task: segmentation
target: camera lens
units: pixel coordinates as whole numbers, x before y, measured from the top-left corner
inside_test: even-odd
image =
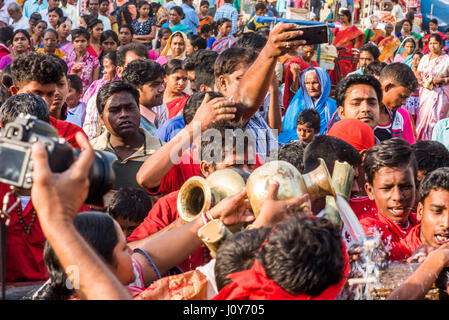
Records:
[[[89,191],[88,196],[85,202],[87,204],[103,207],[104,206],[103,197],[108,191],[112,189],[115,181],[115,175],[114,171],[112,167],[113,163],[117,160],[116,156],[112,153],[104,151],[95,150],[95,158],[89,172]],[[76,149],[75,152],[76,156],[78,156],[81,150]]]

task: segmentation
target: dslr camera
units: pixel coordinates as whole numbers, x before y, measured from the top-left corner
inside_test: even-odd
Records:
[[[69,168],[81,151],[73,148],[62,138],[60,138],[56,129],[48,123],[37,119],[35,116],[21,114],[14,122],[8,123],[0,134],[0,182],[8,184],[19,188],[28,189],[32,188],[33,163],[31,159],[31,147],[33,143],[39,142],[47,149],[50,168],[54,172],[62,172]],[[88,198],[84,203],[104,207],[103,197],[113,186],[115,179],[115,175],[112,166],[113,162],[117,159],[115,155],[109,152],[99,151],[95,151],[96,155],[89,173],[89,189]]]

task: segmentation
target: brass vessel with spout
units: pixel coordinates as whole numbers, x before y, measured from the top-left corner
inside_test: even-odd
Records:
[[[270,183],[273,181],[279,182],[279,188],[277,198],[279,200],[284,200],[296,197],[308,193],[311,200],[317,199],[329,195],[335,196],[335,192],[329,172],[323,159],[319,159],[320,165],[316,169],[306,174],[302,174],[290,163],[281,160],[268,162],[254,170],[249,177],[246,185],[247,195],[256,218],[259,214],[262,206],[267,197]],[[311,203],[307,204],[311,209]]]

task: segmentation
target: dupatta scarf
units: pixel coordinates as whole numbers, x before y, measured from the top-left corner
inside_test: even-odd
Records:
[[[414,45],[414,49],[412,53],[405,58],[402,62],[403,63],[407,65],[411,68],[412,68],[412,59],[417,49],[417,43],[414,37],[406,37],[401,43],[397,51],[396,55],[404,53],[404,48],[405,42],[409,39],[413,40]]]
[[[179,56],[175,57],[172,58],[181,59],[181,60],[184,59],[186,56],[185,52],[186,50],[187,42],[187,38],[186,34],[180,31],[176,31],[171,35],[167,41],[167,43],[163,50],[161,52],[160,56],[171,56],[172,54],[171,45],[172,39],[176,36],[180,35],[183,37],[184,43],[185,44],[183,53]]]
[[[283,131],[278,138],[279,142],[286,143],[290,141],[299,139],[296,130],[297,124],[296,124],[298,116],[303,110],[310,108],[314,108],[320,115],[321,120],[320,125],[320,134],[326,134],[328,126],[328,123],[337,109],[337,106],[335,100],[329,97],[331,87],[331,83],[329,75],[325,70],[319,67],[312,67],[302,71],[300,78],[300,88],[293,98],[283,118]],[[305,74],[311,70],[315,70],[321,86],[321,95],[315,103],[308,93],[305,84]]]
[[[380,58],[379,56],[379,61],[387,63],[392,63],[395,51],[396,51],[400,44],[401,43],[399,39],[394,35],[391,35],[380,41],[378,46],[381,53]]]

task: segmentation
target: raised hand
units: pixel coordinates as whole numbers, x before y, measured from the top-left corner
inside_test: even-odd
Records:
[[[206,94],[191,123],[200,123],[203,131],[207,129],[212,123],[223,121],[229,121],[235,119],[235,114],[237,110],[236,103],[232,101],[230,101],[223,97],[218,97],[211,100],[209,94]]]

